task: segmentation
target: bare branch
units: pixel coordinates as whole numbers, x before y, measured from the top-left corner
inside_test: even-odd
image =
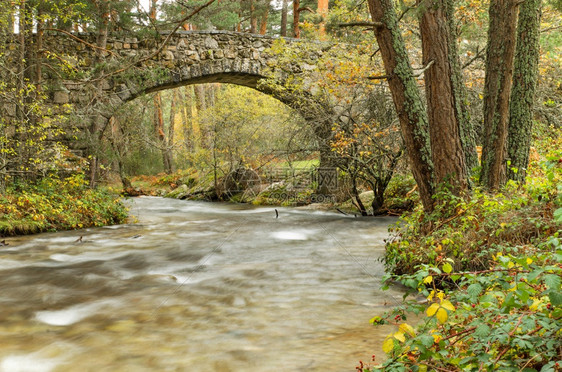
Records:
[[[345,23],[337,24],[336,26],[341,28],[348,27],[363,27],[376,28],[380,28],[384,27],[384,23],[380,22],[360,21],[362,22],[357,22]]]
[[[427,65],[422,68],[418,73],[414,75],[414,77],[418,77],[420,76],[428,69],[434,64],[434,60],[431,60],[431,61],[427,63]]]
[[[378,80],[389,79],[392,77],[389,75],[382,75],[378,76],[368,76],[367,79],[372,80]]]
[[[484,57],[484,49],[480,50],[478,47],[475,56],[468,61],[464,64],[463,63],[462,69],[465,69],[478,59],[480,59]]]

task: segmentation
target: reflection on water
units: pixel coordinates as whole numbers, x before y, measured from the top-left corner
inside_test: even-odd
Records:
[[[379,281],[384,269],[376,259],[381,255],[388,225],[393,219],[356,219],[325,212],[279,208],[279,219],[272,208],[256,208],[244,205],[214,204],[155,198],[139,198],[131,201],[131,212],[139,222],[133,224],[9,239],[10,246],[0,248],[0,371],[295,371],[353,371],[358,359],[369,360],[373,353],[379,354],[381,342],[390,329],[372,327],[367,320],[397,302],[400,292],[379,292]],[[82,243],[75,242],[82,235]]]

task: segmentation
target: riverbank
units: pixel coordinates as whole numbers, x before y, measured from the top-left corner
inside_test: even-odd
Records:
[[[300,207],[311,209],[328,210],[350,215],[360,216],[357,199],[369,209],[374,199],[374,191],[363,191],[356,198],[351,194],[348,185],[343,184],[335,191],[323,194],[315,193],[315,183],[308,183],[311,171],[298,175],[294,178],[281,179],[274,182],[264,182],[254,171],[250,170],[250,175],[244,179],[233,182],[229,179],[219,178],[216,182],[210,174],[204,174],[192,169],[177,171],[171,174],[161,174],[154,176],[138,176],[131,179],[131,187],[124,188],[121,192],[126,196],[137,196],[141,195],[158,196],[183,200],[204,201],[221,201],[269,206]],[[371,211],[371,215],[383,215],[398,216],[406,211],[410,211],[418,202],[418,195],[416,191],[415,184],[411,176],[396,175],[390,183],[385,192],[385,201],[383,207],[376,211]],[[112,188],[120,190],[116,183]]]
[[[42,232],[68,230],[97,226],[113,225],[123,223],[127,217],[127,209],[120,201],[121,197],[117,194],[101,189],[88,189],[82,174],[78,174],[64,179],[54,178],[45,178],[35,184],[18,187],[17,185],[9,188],[0,198],[0,237],[31,234]]]
[[[403,217],[393,230],[393,238],[387,243],[384,261],[388,280],[400,282],[410,289],[415,298],[390,313],[372,318],[372,324],[393,324],[396,328],[384,341],[383,348],[389,357],[385,363],[360,366],[361,372],[406,370],[417,371],[455,371],[478,370],[527,371],[560,371],[562,364],[562,223],[562,150],[554,145],[554,150],[531,168],[525,185],[510,183],[499,193],[489,194],[476,188],[470,198],[460,198],[444,192],[440,194],[440,207],[428,216],[419,209]],[[415,328],[407,320],[407,314],[419,314],[426,319]],[[419,303],[420,295],[426,297],[427,302]]]

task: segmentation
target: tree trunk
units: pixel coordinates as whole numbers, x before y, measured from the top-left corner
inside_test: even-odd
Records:
[[[325,39],[326,35],[325,25],[329,7],[329,1],[327,0],[318,0],[317,5],[317,10],[318,14],[322,17],[322,20],[319,27],[319,36],[321,40]]]
[[[457,120],[459,123],[459,131],[461,144],[464,152],[469,184],[471,172],[479,166],[478,156],[476,148],[476,132],[470,120],[470,115],[468,111],[468,103],[467,92],[461,67],[457,44],[458,35],[454,17],[455,7],[455,2],[452,0],[446,0],[446,5],[448,28],[450,33],[449,46],[449,61],[452,71],[451,79],[455,101],[455,112]]]
[[[282,6],[281,17],[281,23],[280,36],[285,37],[287,36],[287,29],[288,9],[288,0],[283,0]]]
[[[506,183],[506,146],[508,130],[509,102],[512,81],[515,45],[518,0],[492,0],[489,9],[489,23],[484,94],[484,133],[482,155],[482,167],[480,181],[490,189],[497,189]]]
[[[42,18],[43,14],[41,4],[38,9],[36,24],[36,33],[35,56],[35,83],[38,94],[41,91],[42,75],[43,39],[44,31]]]
[[[255,0],[249,0],[250,2],[250,33],[255,34],[257,33],[257,18],[255,6]]]
[[[154,106],[154,125],[156,136],[162,155],[164,171],[168,174],[171,173],[171,166],[167,154],[166,147],[166,139],[164,129],[164,124],[162,110],[162,106],[161,95],[158,91],[154,96],[153,100]]]
[[[96,185],[98,162],[97,158],[98,154],[99,141],[101,140],[103,133],[102,129],[104,122],[107,123],[107,119],[101,116],[101,114],[96,114],[92,119],[89,129],[89,144],[90,148],[88,149],[90,157],[89,172],[89,185],[92,189]],[[98,47],[95,62],[100,64],[104,61],[106,52],[102,51],[106,48],[109,29],[109,10],[106,8],[107,4],[102,2],[99,6],[98,11],[100,21],[98,35],[97,33],[96,43]],[[104,82],[99,79],[95,86],[95,100],[96,102],[102,99],[103,93],[102,86]],[[99,74],[102,75],[104,71],[100,71]]]
[[[197,111],[202,111],[206,110],[207,106],[206,97],[206,86],[203,84],[197,84],[199,85],[195,85],[194,89],[196,101]]]
[[[414,178],[417,182],[421,200],[425,210],[429,212],[433,210],[433,169],[428,130],[428,120],[409,61],[404,41],[397,23],[397,19],[392,0],[368,0],[372,21],[382,24],[375,28],[375,33],[385,68],[396,111],[398,115],[402,133],[410,161],[410,165]]]
[[[457,109],[456,103],[455,88],[453,81],[453,68],[451,64],[452,59],[450,45],[455,42],[449,29],[446,0],[436,0],[421,14],[420,27],[424,65],[432,64],[425,72],[425,86],[427,103],[432,159],[434,167],[435,185],[446,184],[450,185],[454,194],[458,195],[468,187],[468,179],[464,153],[460,138],[460,122],[458,118],[462,114]]]
[[[527,168],[529,160],[529,154],[533,123],[532,110],[538,78],[538,67],[540,47],[539,41],[540,35],[541,0],[527,0],[521,4],[517,30],[517,41],[515,55],[513,83],[510,102],[510,113],[508,129],[508,157],[511,163],[507,170],[508,178],[519,182],[524,183],[527,172]]]
[[[265,9],[264,7],[263,13],[260,19],[260,28],[259,32],[261,35],[265,35],[267,31],[267,27],[269,12],[270,4],[270,0],[266,0]]]
[[[170,118],[169,122],[168,133],[166,143],[167,147],[166,148],[166,155],[168,159],[169,169],[170,173],[173,173],[175,170],[173,158],[173,151],[175,132],[175,119],[178,96],[177,90],[173,89],[171,92],[172,97],[171,101],[170,110]]]
[[[299,25],[300,15],[300,0],[293,0],[293,37],[296,38],[300,38],[300,29]]]
[[[193,86],[185,86],[184,93],[184,98],[181,111],[182,117],[182,131],[184,139],[184,144],[186,152],[190,152],[194,150],[194,137],[192,121],[192,104]]]
[[[21,0],[19,7],[19,20],[18,24],[19,32],[18,38],[19,46],[19,51],[17,61],[16,101],[15,124],[15,137],[18,144],[16,145],[18,150],[17,155],[17,165],[21,168],[17,170],[25,170],[24,157],[25,148],[21,144],[25,143],[24,133],[26,124],[25,120],[26,116],[25,107],[25,101],[27,101],[27,96],[20,97],[26,90],[26,70],[27,72],[26,58],[28,51],[28,45],[27,14],[28,12],[26,0]]]

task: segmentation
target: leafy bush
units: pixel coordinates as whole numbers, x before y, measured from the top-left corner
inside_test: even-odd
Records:
[[[560,326],[562,315],[561,279],[562,275],[562,246],[559,231],[527,254],[494,255],[488,270],[469,272],[454,272],[449,259],[440,265],[422,265],[416,273],[399,277],[400,282],[426,298],[428,303],[411,300],[404,306],[385,316],[372,318],[373,324],[393,323],[398,326],[398,331],[388,336],[383,344],[383,349],[390,357],[386,362],[378,366],[361,368],[362,371],[462,371],[466,370],[537,371],[558,371],[562,361],[562,333]],[[404,322],[407,314],[412,312],[426,316],[417,329]],[[449,279],[454,285],[455,290],[439,289],[436,284],[443,278]]]
[[[82,174],[76,174],[63,179],[51,177],[42,179],[37,183],[22,189],[9,189],[5,195],[0,196],[0,235],[28,234],[49,231],[81,228],[116,224],[124,222],[127,216],[127,211],[116,195],[102,190],[96,190],[88,188]]]
[[[394,323],[399,329],[384,340],[383,349],[390,357],[380,365],[359,365],[358,371],[528,371],[559,371],[562,364],[562,219],[562,150],[556,148],[533,172],[526,186],[508,184],[502,194],[489,195],[476,189],[471,199],[456,197],[444,191],[439,194],[442,204],[430,215],[424,215],[418,210],[403,218],[394,228],[394,239],[388,243],[384,259],[388,274],[385,280],[395,280],[406,286],[414,297],[387,314],[372,319],[373,324]],[[405,321],[410,314],[425,315],[415,328]]]

